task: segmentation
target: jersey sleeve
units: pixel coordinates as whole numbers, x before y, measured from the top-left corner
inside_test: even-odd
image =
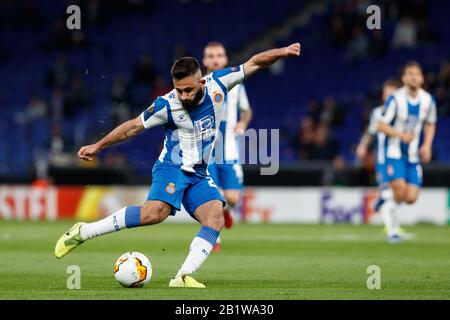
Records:
[[[377,132],[377,124],[378,120],[377,113],[377,109],[375,109],[371,112],[370,121],[367,129],[367,133],[371,135],[375,135]]]
[[[163,99],[162,97],[158,97],[147,109],[142,112],[140,117],[145,130],[158,125],[162,125],[168,122],[168,104],[167,100]]]
[[[246,90],[243,84],[242,83],[239,87],[238,105],[240,111],[248,111],[250,108],[250,106],[246,91]]]
[[[385,106],[385,107],[379,120],[387,124],[392,124],[390,123],[394,120],[397,113],[397,103],[394,96],[390,96],[387,100]]]
[[[434,98],[432,98],[430,108],[428,112],[427,119],[426,117],[426,122],[431,123],[436,123],[437,121],[437,113],[436,102]]]
[[[240,65],[236,67],[232,67],[220,70],[213,72],[212,76],[215,81],[219,83],[225,93],[232,89],[235,85],[240,84],[244,80],[245,76],[243,65]]]

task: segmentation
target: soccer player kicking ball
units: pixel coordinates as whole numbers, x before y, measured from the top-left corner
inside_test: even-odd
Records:
[[[56,258],[61,258],[86,240],[122,229],[160,223],[180,209],[182,203],[190,215],[202,224],[200,230],[191,243],[188,255],[175,277],[169,282],[169,287],[206,288],[204,284],[197,282],[191,275],[200,268],[210,253],[224,224],[223,207],[225,203],[223,198],[207,172],[207,168],[222,115],[226,96],[233,87],[261,69],[271,65],[281,58],[296,57],[300,55],[300,43],[294,43],[287,47],[269,50],[255,55],[242,65],[217,71],[203,78],[198,61],[191,57],[183,57],[174,62],[171,71],[174,89],[167,94],[159,97],[139,116],[120,125],[97,143],[82,147],[77,154],[83,160],[90,161],[102,150],[116,143],[132,138],[145,129],[162,124],[165,128],[164,148],[152,170],[152,184],[146,201],[143,206],[133,206],[125,207],[99,221],[92,223],[77,223],[58,239],[55,249]]]
[[[224,210],[225,228],[231,228],[233,224],[233,209],[238,203],[240,199],[243,182],[243,172],[241,164],[238,163],[238,149],[237,134],[244,134],[252,117],[252,110],[249,103],[244,85],[239,83],[230,91],[226,97],[224,105],[224,116],[219,128],[220,135],[217,136],[216,145],[208,170],[210,175],[218,187],[222,189],[226,204]],[[203,64],[207,69],[207,74],[223,69],[228,65],[228,59],[225,48],[220,42],[209,42],[204,49]],[[220,236],[212,250],[216,252],[220,250]],[[237,121],[238,117],[239,110],[239,121]]]
[[[430,161],[432,157],[432,144],[435,133],[435,124],[437,119],[435,102],[432,96],[421,88],[424,81],[421,66],[416,62],[409,62],[403,67],[402,78],[403,87],[397,90],[388,98],[385,109],[378,123],[378,130],[386,135],[383,146],[379,148],[378,158],[384,161],[383,179],[388,183],[393,191],[393,196],[386,198],[380,208],[383,219],[388,232],[388,242],[396,243],[402,240],[399,233],[400,225],[398,215],[400,203],[414,204],[417,200],[422,182],[422,170],[420,161],[425,163]],[[423,130],[423,142],[419,149],[419,141]]]

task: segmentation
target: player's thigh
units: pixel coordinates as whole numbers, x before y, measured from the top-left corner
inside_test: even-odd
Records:
[[[197,207],[194,214],[197,219],[202,225],[207,226],[214,229],[218,231],[222,229],[224,225],[223,206],[223,201],[217,200],[212,200],[208,201]]]
[[[414,185],[420,188],[422,186],[423,176],[422,167],[420,164],[408,163],[406,173],[406,180],[408,184]]]
[[[165,202],[158,200],[147,200],[141,209],[140,220],[140,224],[143,225],[154,224],[159,223],[163,221],[172,213],[173,207],[169,204]]]
[[[173,207],[170,214],[174,215],[177,210],[180,210],[183,196],[185,190],[190,183],[183,173],[180,168],[167,165],[160,165],[155,167],[152,173],[152,183],[147,198],[148,201],[157,201],[165,203]]]
[[[389,183],[393,191],[395,201],[400,202],[404,201],[405,194],[406,188],[406,170],[405,161],[401,159],[387,159],[384,168],[384,172],[383,177],[385,181]]]
[[[405,201],[405,194],[407,185],[405,179],[403,178],[399,178],[389,182],[389,186],[390,186],[393,192],[394,196],[394,200],[397,202],[401,202]]]

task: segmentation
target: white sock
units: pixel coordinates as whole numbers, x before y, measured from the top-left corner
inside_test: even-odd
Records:
[[[213,248],[213,244],[215,244],[220,232],[206,226],[202,226],[199,232],[190,245],[190,251],[186,259],[177,274],[175,278],[185,275],[193,273],[199,269],[201,265],[205,262],[211,252]]]
[[[222,243],[221,242],[221,239],[219,235],[216,242],[218,244]]]
[[[400,225],[399,222],[398,215],[397,211],[398,211],[399,204],[392,199],[386,199],[380,210],[383,220],[388,232],[388,236],[391,236],[395,234],[398,234]]]
[[[140,207],[133,206],[122,208],[114,213],[101,220],[91,223],[83,224],[80,229],[80,234],[83,240],[87,240],[95,237],[123,229],[124,228],[130,228],[135,227],[139,225]]]

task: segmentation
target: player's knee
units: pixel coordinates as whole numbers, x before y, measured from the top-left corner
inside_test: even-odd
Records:
[[[209,227],[219,231],[224,227],[225,221],[224,216],[222,212],[219,212],[217,216],[213,217],[209,223],[210,224]]]
[[[405,197],[405,201],[406,203],[412,205],[410,204],[414,204],[417,201],[418,197],[418,195],[414,194],[410,194]]]
[[[141,208],[140,220],[141,224],[146,225],[156,224],[163,221],[167,217],[168,213],[167,211],[168,209],[166,205],[160,202],[149,202]]]
[[[222,208],[212,211],[211,213],[204,223],[204,225],[219,231],[224,227],[225,221]]]
[[[394,200],[398,203],[404,202],[406,200],[405,197],[405,192],[403,190],[399,190],[395,192],[394,193]]]

